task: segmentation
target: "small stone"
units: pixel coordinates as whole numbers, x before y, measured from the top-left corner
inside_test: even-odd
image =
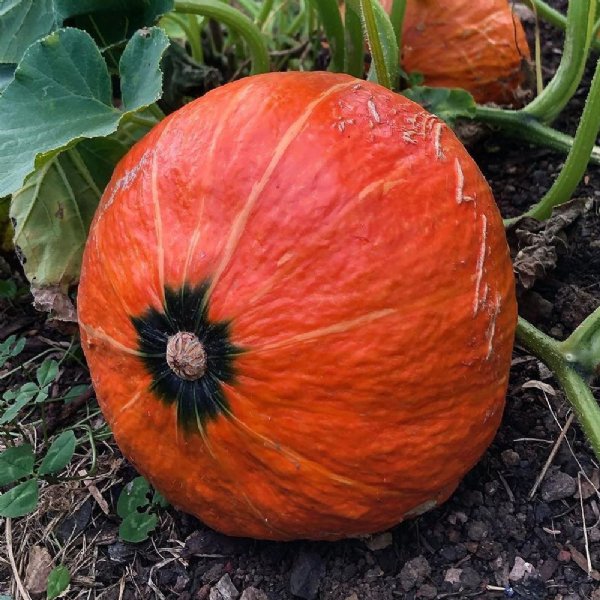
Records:
[[[420,598],[431,599],[436,599],[438,592],[436,587],[432,585],[428,584],[424,584],[419,587],[416,593],[416,597]]]
[[[240,596],[239,592],[233,583],[229,574],[227,572],[218,582],[214,588],[219,592],[220,596],[217,600],[235,600]]]
[[[425,557],[421,555],[414,558],[405,563],[400,572],[400,581],[403,588],[407,592],[424,581],[431,573],[431,568]]]
[[[541,494],[544,501],[549,502],[563,499],[571,497],[574,495],[577,489],[577,483],[575,479],[563,471],[557,471],[549,476],[542,485]]]
[[[456,584],[460,584],[462,569],[456,568],[449,568],[445,573],[444,578],[444,582],[448,583],[452,585]]]
[[[42,546],[35,545],[30,549],[29,553],[25,579],[25,586],[30,594],[36,596],[41,594],[46,591],[48,577],[53,567],[53,561],[47,549]]]
[[[547,581],[552,578],[555,572],[559,565],[558,561],[548,556],[538,570],[540,576],[543,581]]]
[[[557,560],[560,562],[566,562],[564,563],[570,562],[571,558],[571,553],[567,550],[563,549],[561,550],[560,550],[557,556]]]
[[[516,556],[514,564],[509,574],[509,580],[513,582],[519,582],[524,579],[528,576],[533,573],[534,570],[533,565],[527,562],[520,556]]]
[[[502,461],[508,466],[518,466],[520,459],[520,455],[515,451],[511,449],[506,449],[501,454]]]
[[[296,557],[292,566],[290,576],[290,590],[292,594],[306,600],[314,600],[317,596],[321,581],[325,573],[325,566],[320,555],[315,552],[301,551]]]
[[[135,551],[132,547],[120,541],[108,546],[108,555],[110,559],[114,562],[119,563],[124,563],[128,562],[134,557]]]
[[[343,600],[359,600],[358,596],[355,591],[349,596],[348,596]]]
[[[462,569],[462,572],[460,578],[460,582],[465,588],[473,590],[477,589],[480,585],[482,580],[480,576],[475,569],[469,566],[467,566]]]
[[[467,531],[468,537],[472,540],[476,541],[480,541],[486,538],[488,534],[488,526],[485,522],[481,521],[472,521],[469,525]]]
[[[243,592],[239,600],[268,600],[267,595],[262,591],[254,587],[247,587]]]
[[[206,571],[202,575],[202,581],[207,584],[213,584],[217,582],[223,575],[225,569],[225,565],[221,563],[217,563],[212,566]]]

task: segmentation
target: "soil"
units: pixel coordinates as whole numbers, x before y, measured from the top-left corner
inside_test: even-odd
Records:
[[[516,346],[505,414],[500,430],[488,452],[445,505],[373,538],[329,543],[279,543],[230,538],[211,531],[195,519],[169,508],[159,512],[160,525],[147,543],[127,544],[119,541],[116,500],[123,485],[137,475],[121,457],[109,435],[98,447],[99,470],[93,481],[44,486],[39,509],[33,516],[13,521],[11,546],[23,579],[31,569],[31,549],[38,545],[69,566],[73,579],[67,598],[143,599],[150,598],[210,599],[277,600],[294,599],[373,600],[493,597],[585,599],[600,600],[600,524],[599,468],[578,426],[569,419],[569,407],[546,366]],[[600,193],[600,168],[591,166],[576,196],[593,200],[561,234],[558,261],[528,290],[520,290],[522,310],[538,327],[560,338],[566,336],[600,301],[600,218],[594,202]],[[548,189],[565,157],[555,153],[492,135],[470,149],[489,181],[505,216],[517,214],[535,202]],[[4,306],[0,319],[0,340],[14,332],[27,336],[27,346],[20,362],[48,349],[63,354],[75,331],[48,323],[30,308],[28,296]],[[66,412],[58,402],[48,416],[53,427],[87,417],[97,427],[101,420],[94,402],[84,397]],[[77,353],[68,360],[52,395],[58,396],[70,386],[90,381]],[[574,132],[591,76],[590,63],[584,85],[556,123],[561,130]],[[543,26],[545,76],[552,74],[560,57],[560,33]],[[4,548],[0,548],[0,593],[15,593],[14,581]],[[78,456],[74,470],[89,468],[89,456]],[[19,383],[19,373],[8,381],[10,386]],[[556,455],[545,464],[556,445]]]

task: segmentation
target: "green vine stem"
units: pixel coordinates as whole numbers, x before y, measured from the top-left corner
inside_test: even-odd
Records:
[[[360,0],[361,13],[371,54],[377,80],[379,84],[391,90],[392,85],[386,66],[383,51],[376,20],[373,5],[371,0]]]
[[[600,366],[600,306],[584,320],[566,340],[560,343],[561,350],[570,361],[579,364],[585,372],[591,375],[599,374]]]
[[[218,0],[175,0],[175,9],[177,13],[198,15],[217,20],[233,30],[241,36],[247,44],[251,55],[251,74],[265,73],[269,71],[270,64],[268,50],[264,36],[255,24],[241,12]]]
[[[534,7],[536,14],[548,23],[562,30],[566,30],[567,22],[566,16],[559,11],[550,6],[543,0],[521,0],[522,3],[531,5]],[[594,34],[591,41],[591,47],[596,51],[600,51],[600,40],[597,39],[598,27],[600,23],[597,22],[594,28]]]
[[[478,105],[475,110],[475,116],[476,120],[494,127],[499,127],[508,136],[568,154],[574,143],[574,137],[558,131],[551,127],[543,124],[533,117],[521,111],[510,111]],[[593,146],[589,160],[593,164],[600,165],[600,146]]]
[[[582,78],[593,32],[596,0],[570,0],[567,15],[565,39],[562,57],[558,68],[554,76],[540,95],[525,107],[523,111],[544,122],[551,122],[559,114],[575,92]]]
[[[255,20],[256,25],[262,30],[263,27],[273,7],[273,0],[263,0],[262,5],[258,14]]]
[[[345,5],[345,14],[344,18],[346,50],[344,72],[359,78],[363,77],[365,68],[364,53],[364,39],[363,35],[360,2],[359,0],[346,0]]]
[[[576,133],[573,144],[565,162],[557,178],[551,187],[541,200],[526,212],[524,216],[529,216],[540,220],[548,218],[551,214],[554,207],[569,200],[583,176],[587,167],[596,139],[600,130],[600,58],[597,64],[585,105]],[[506,222],[510,224],[517,219],[512,219]]]
[[[564,343],[559,342],[543,333],[526,320],[519,317],[516,336],[519,342],[529,351],[544,362],[553,372],[571,405],[582,428],[598,459],[600,459],[600,408],[587,383],[577,370],[577,363],[570,362],[571,355],[564,350]]]
[[[188,14],[188,20],[190,35],[188,41],[190,45],[192,57],[196,62],[200,64],[204,62],[204,59],[201,36],[201,29],[196,15]]]

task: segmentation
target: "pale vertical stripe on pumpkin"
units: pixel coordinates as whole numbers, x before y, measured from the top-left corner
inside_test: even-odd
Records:
[[[157,159],[157,152],[152,153],[151,172],[151,196],[154,208],[155,222],[155,227],[157,242],[157,259],[159,286],[158,292],[164,307],[165,305],[165,265],[163,239],[163,228],[162,217],[160,209],[160,202],[158,190]],[[155,143],[155,148],[159,147],[161,138],[168,132],[174,121],[172,120],[165,124]]]
[[[208,299],[228,266],[246,226],[252,210],[261,194],[269,182],[272,175],[287,149],[300,133],[310,117],[319,104],[330,96],[339,91],[350,88],[355,85],[355,80],[334,85],[323,92],[308,104],[306,108],[302,113],[287,129],[274,149],[272,158],[259,181],[253,187],[245,204],[235,219],[224,248],[223,256],[217,267],[206,297]]]
[[[244,102],[245,98],[255,91],[252,86],[245,86],[240,93],[232,97],[228,97],[229,103],[227,107],[221,114],[217,124],[212,133],[210,143],[204,156],[203,160],[205,172],[216,173],[221,173],[214,166],[217,143],[221,138],[224,128],[232,114],[239,104]],[[193,232],[188,250],[184,267],[182,285],[186,283],[189,267],[201,236],[201,231],[204,224],[202,220],[205,204],[205,196],[200,199],[201,204],[197,223]]]

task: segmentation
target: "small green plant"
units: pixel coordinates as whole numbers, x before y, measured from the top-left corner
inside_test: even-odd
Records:
[[[47,586],[47,600],[53,600],[63,594],[68,589],[70,582],[70,574],[68,568],[63,565],[58,565],[52,569],[48,577]]]
[[[22,352],[26,343],[26,338],[18,338],[14,335],[10,335],[5,341],[0,344],[0,369],[4,366],[8,360],[17,356]]]
[[[73,430],[68,430],[63,432],[54,440],[41,460],[37,469],[33,469],[37,459],[31,444],[23,444],[19,446],[11,447],[0,453],[0,486],[5,486],[25,478],[26,480],[16,485],[0,496],[0,516],[7,517],[19,517],[34,511],[37,505],[39,496],[39,480],[46,478],[52,479],[69,464],[74,453],[77,441]]]
[[[20,411],[30,403],[39,404],[47,400],[50,392],[50,387],[58,375],[59,365],[57,361],[52,359],[46,359],[36,371],[36,382],[31,381],[22,384],[19,388],[5,392],[2,397],[6,403],[10,403],[0,418],[0,425],[4,425],[13,421]]]
[[[140,475],[128,483],[122,490],[117,503],[117,514],[123,519],[119,528],[119,535],[124,541],[138,543],[148,539],[149,533],[155,529],[159,520],[155,512],[158,507],[166,507],[168,504],[162,495],[156,491],[151,494],[150,484]]]

